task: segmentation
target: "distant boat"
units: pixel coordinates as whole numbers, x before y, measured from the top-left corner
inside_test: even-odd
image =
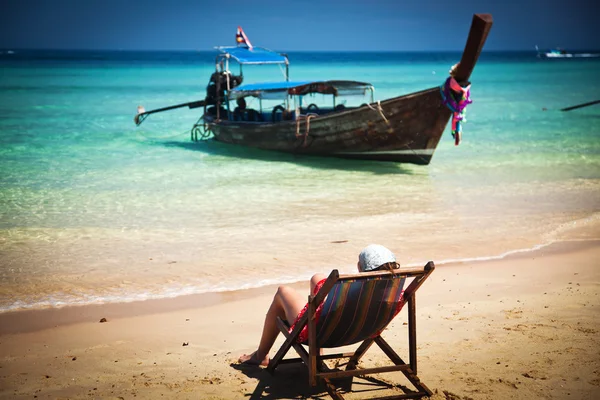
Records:
[[[559,48],[552,49],[547,51],[541,51],[536,44],[537,56],[539,58],[552,58],[550,59],[559,58],[583,58],[600,57],[600,53],[579,53],[567,52],[566,50]]]

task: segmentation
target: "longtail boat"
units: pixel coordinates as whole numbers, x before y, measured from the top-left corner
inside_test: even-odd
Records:
[[[366,82],[343,80],[289,81],[289,60],[287,55],[251,45],[243,30],[239,26],[236,37],[238,45],[234,47],[218,47],[219,53],[216,58],[216,69],[210,78],[205,99],[147,111],[140,106],[134,120],[138,126],[150,114],[182,107],[203,108],[203,114],[191,130],[192,140],[213,139],[217,141],[236,145],[303,155],[338,157],[352,159],[386,161],[428,165],[448,123],[452,117],[452,133],[457,145],[461,138],[461,123],[464,109],[469,102],[470,76],[476,64],[493,22],[491,14],[475,14],[461,59],[450,71],[450,75],[440,86],[380,101],[373,101],[373,85]],[[276,64],[282,67],[285,79],[279,82],[244,83],[243,66],[251,64]],[[305,103],[316,94],[331,96],[327,106]],[[366,95],[364,103],[351,107],[344,100],[344,96]],[[239,64],[239,74],[235,75],[229,70],[232,62]],[[258,104],[257,108],[247,108],[247,100]]]

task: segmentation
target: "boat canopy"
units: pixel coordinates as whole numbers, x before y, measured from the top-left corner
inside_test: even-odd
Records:
[[[223,53],[223,55],[234,58],[239,64],[288,64],[287,56],[278,53],[265,48],[257,47],[233,47],[221,46],[216,48]]]
[[[355,81],[333,80],[327,81],[288,81],[245,84],[237,87],[229,92],[229,96],[230,100],[251,96],[261,99],[274,99],[272,100],[284,99],[291,95],[305,95],[313,93],[327,94],[338,96],[365,95],[367,91],[373,91],[373,86],[369,83]]]

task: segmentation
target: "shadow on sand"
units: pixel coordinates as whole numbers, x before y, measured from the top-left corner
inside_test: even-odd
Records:
[[[263,399],[330,399],[325,384],[321,382],[315,387],[309,386],[307,368],[301,363],[280,365],[273,376],[264,368],[233,363],[231,367],[243,373],[249,378],[257,380],[257,385],[253,392],[245,394],[250,400]],[[409,388],[403,385],[394,384],[372,377],[363,376],[354,378],[350,377],[332,380],[340,394],[352,393],[352,398],[375,397],[377,391],[388,391],[380,395],[399,395],[408,394],[412,392]]]
[[[413,175],[419,173],[418,169],[424,167],[420,166],[409,166],[397,163],[391,162],[352,160],[330,157],[322,157],[302,155],[296,155],[287,153],[257,149],[217,142],[218,141],[210,140],[194,142],[167,141],[159,144],[166,147],[175,147],[193,151],[197,151],[212,155],[235,158],[240,158],[261,161],[271,161],[292,163],[307,167],[321,169],[334,169],[348,171],[369,172],[375,174],[396,174]]]

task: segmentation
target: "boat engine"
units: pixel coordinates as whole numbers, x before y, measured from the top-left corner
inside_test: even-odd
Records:
[[[224,99],[226,90],[235,88],[241,84],[243,80],[242,76],[234,75],[227,71],[216,72],[211,75],[206,91],[206,97],[205,99],[206,105],[216,105],[221,103]]]

